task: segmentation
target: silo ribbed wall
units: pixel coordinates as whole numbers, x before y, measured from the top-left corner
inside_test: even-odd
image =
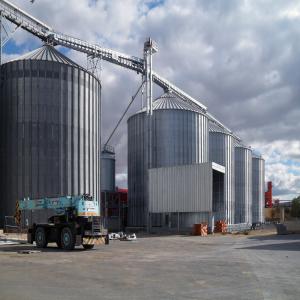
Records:
[[[213,204],[213,209],[215,216],[215,220],[225,220],[229,224],[234,224],[235,198],[235,183],[234,152],[233,137],[229,134],[222,132],[209,131],[209,160],[217,163],[225,167],[224,186],[224,194],[219,195],[223,197],[214,197]]]
[[[0,132],[1,142],[0,146],[1,212],[0,220],[2,224],[4,215],[14,215],[15,201],[25,197],[35,198],[50,197],[88,193],[100,199],[100,93],[101,89],[100,82],[88,72],[70,63],[64,63],[57,61],[39,60],[32,57],[28,59],[18,60],[2,65],[1,70],[2,80],[0,104]],[[49,52],[49,58],[61,55],[54,49],[44,46],[43,51]]]
[[[107,191],[111,192],[115,191],[115,154],[104,150],[104,151],[101,152],[101,191]]]
[[[154,109],[152,119],[152,162],[151,167],[153,168],[197,163],[208,162],[208,124],[207,117],[198,112],[184,109],[185,108],[175,109],[174,107],[162,109],[158,109],[154,101]],[[128,202],[129,226],[147,226],[147,221],[148,205],[147,192],[148,176],[147,172],[148,168],[147,143],[147,116],[145,112],[140,112],[130,117],[128,121]],[[189,223],[189,220],[183,220],[184,223]],[[193,218],[195,216],[186,216]],[[160,222],[160,216],[157,221]],[[151,223],[156,222],[154,219]]]
[[[252,222],[255,223],[264,222],[264,212],[265,180],[265,160],[260,157],[253,157],[252,160]]]
[[[252,223],[252,151],[248,148],[240,146],[235,147],[235,223]]]
[[[146,135],[146,122],[145,113],[141,113],[135,115],[128,120],[128,226],[145,226],[147,218],[147,189],[147,172],[148,168],[147,163],[148,163],[146,150],[148,145]]]

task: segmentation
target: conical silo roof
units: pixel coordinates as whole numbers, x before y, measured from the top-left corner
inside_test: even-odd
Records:
[[[199,108],[182,99],[171,92],[167,92],[153,101],[153,111],[160,110],[181,110],[197,112],[198,113],[203,114],[203,111]],[[143,108],[143,109],[137,112],[138,113],[144,112],[146,111],[146,107]]]
[[[77,64],[73,61],[60,52],[56,50],[53,46],[46,44],[41,47],[23,55],[14,59],[14,60],[11,61],[28,60],[32,60],[47,61],[63,63],[64,64],[79,68],[83,68]]]
[[[186,110],[188,110],[196,112],[202,112],[200,109],[195,106],[194,106],[186,101],[183,100],[172,93],[171,92],[167,92],[158,98],[153,102],[153,110],[157,110],[162,109],[166,110],[167,109]]]

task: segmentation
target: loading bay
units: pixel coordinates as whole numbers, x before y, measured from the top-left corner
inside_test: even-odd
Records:
[[[138,237],[137,241],[113,241],[107,246],[98,246],[92,250],[85,251],[80,248],[70,252],[64,252],[51,245],[40,252],[28,254],[20,254],[19,250],[36,250],[34,246],[21,244],[17,245],[0,245],[0,299],[19,300],[52,299],[204,299],[300,299],[300,235],[289,235],[281,236],[269,233],[262,235],[218,235],[205,237],[183,236],[176,235],[168,236],[150,236]]]

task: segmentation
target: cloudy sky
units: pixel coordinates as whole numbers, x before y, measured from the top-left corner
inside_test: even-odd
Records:
[[[283,199],[289,199],[300,193],[300,67],[300,1],[270,0],[255,1],[245,0],[152,0],[59,0],[36,0],[33,4],[26,0],[12,0],[12,2],[59,31],[129,54],[141,57],[144,40],[150,36],[159,44],[159,51],[154,58],[154,70],[168,79],[207,106],[209,111],[239,135],[246,143],[262,153],[266,161],[266,180],[272,180],[274,185],[274,196]],[[102,122],[104,139],[108,136],[140,84],[142,78],[131,71],[103,62],[101,66],[102,94],[104,116]],[[117,149],[117,180],[119,186],[126,186],[127,160],[127,131],[126,118],[110,143]],[[5,60],[38,47],[42,42],[19,29],[4,50]],[[86,66],[86,57],[82,54],[66,49],[60,50],[82,65]],[[141,96],[130,110],[129,115],[141,107]],[[159,95],[163,91],[157,88],[154,94]]]

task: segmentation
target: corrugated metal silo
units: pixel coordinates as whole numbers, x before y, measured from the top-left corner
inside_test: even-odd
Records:
[[[168,92],[153,102],[152,131],[152,145],[151,149],[152,161],[151,167],[153,168],[207,162],[208,160],[208,119],[199,109]],[[147,118],[145,109],[131,116],[128,120],[128,189],[129,187],[128,202],[129,226],[145,226],[147,221],[148,204],[147,195],[148,164],[147,151]],[[190,223],[189,220],[182,220],[182,223],[186,224]],[[192,215],[193,223],[196,218]]]
[[[106,145],[102,148],[101,155],[101,192],[111,192],[115,191],[115,152],[113,147]]]
[[[13,215],[16,200],[25,197],[37,198],[88,193],[99,199],[100,195],[100,135],[100,97],[101,87],[100,83],[94,76],[50,46],[46,45],[16,60],[1,65],[2,83],[0,105],[0,112],[1,164],[0,168],[1,192],[1,213],[0,219],[3,223],[3,215]]]
[[[215,212],[215,216],[216,220],[225,220],[229,224],[233,224],[235,215],[235,181],[234,152],[234,137],[230,133],[211,122],[209,122],[209,160],[217,163],[225,167],[224,186],[224,195],[220,194],[219,197],[214,196],[213,206],[213,211]]]
[[[252,223],[252,152],[250,148],[241,145],[235,147],[235,223]]]
[[[252,221],[253,223],[264,222],[264,207],[265,185],[265,162],[263,158],[256,155],[252,157]]]

